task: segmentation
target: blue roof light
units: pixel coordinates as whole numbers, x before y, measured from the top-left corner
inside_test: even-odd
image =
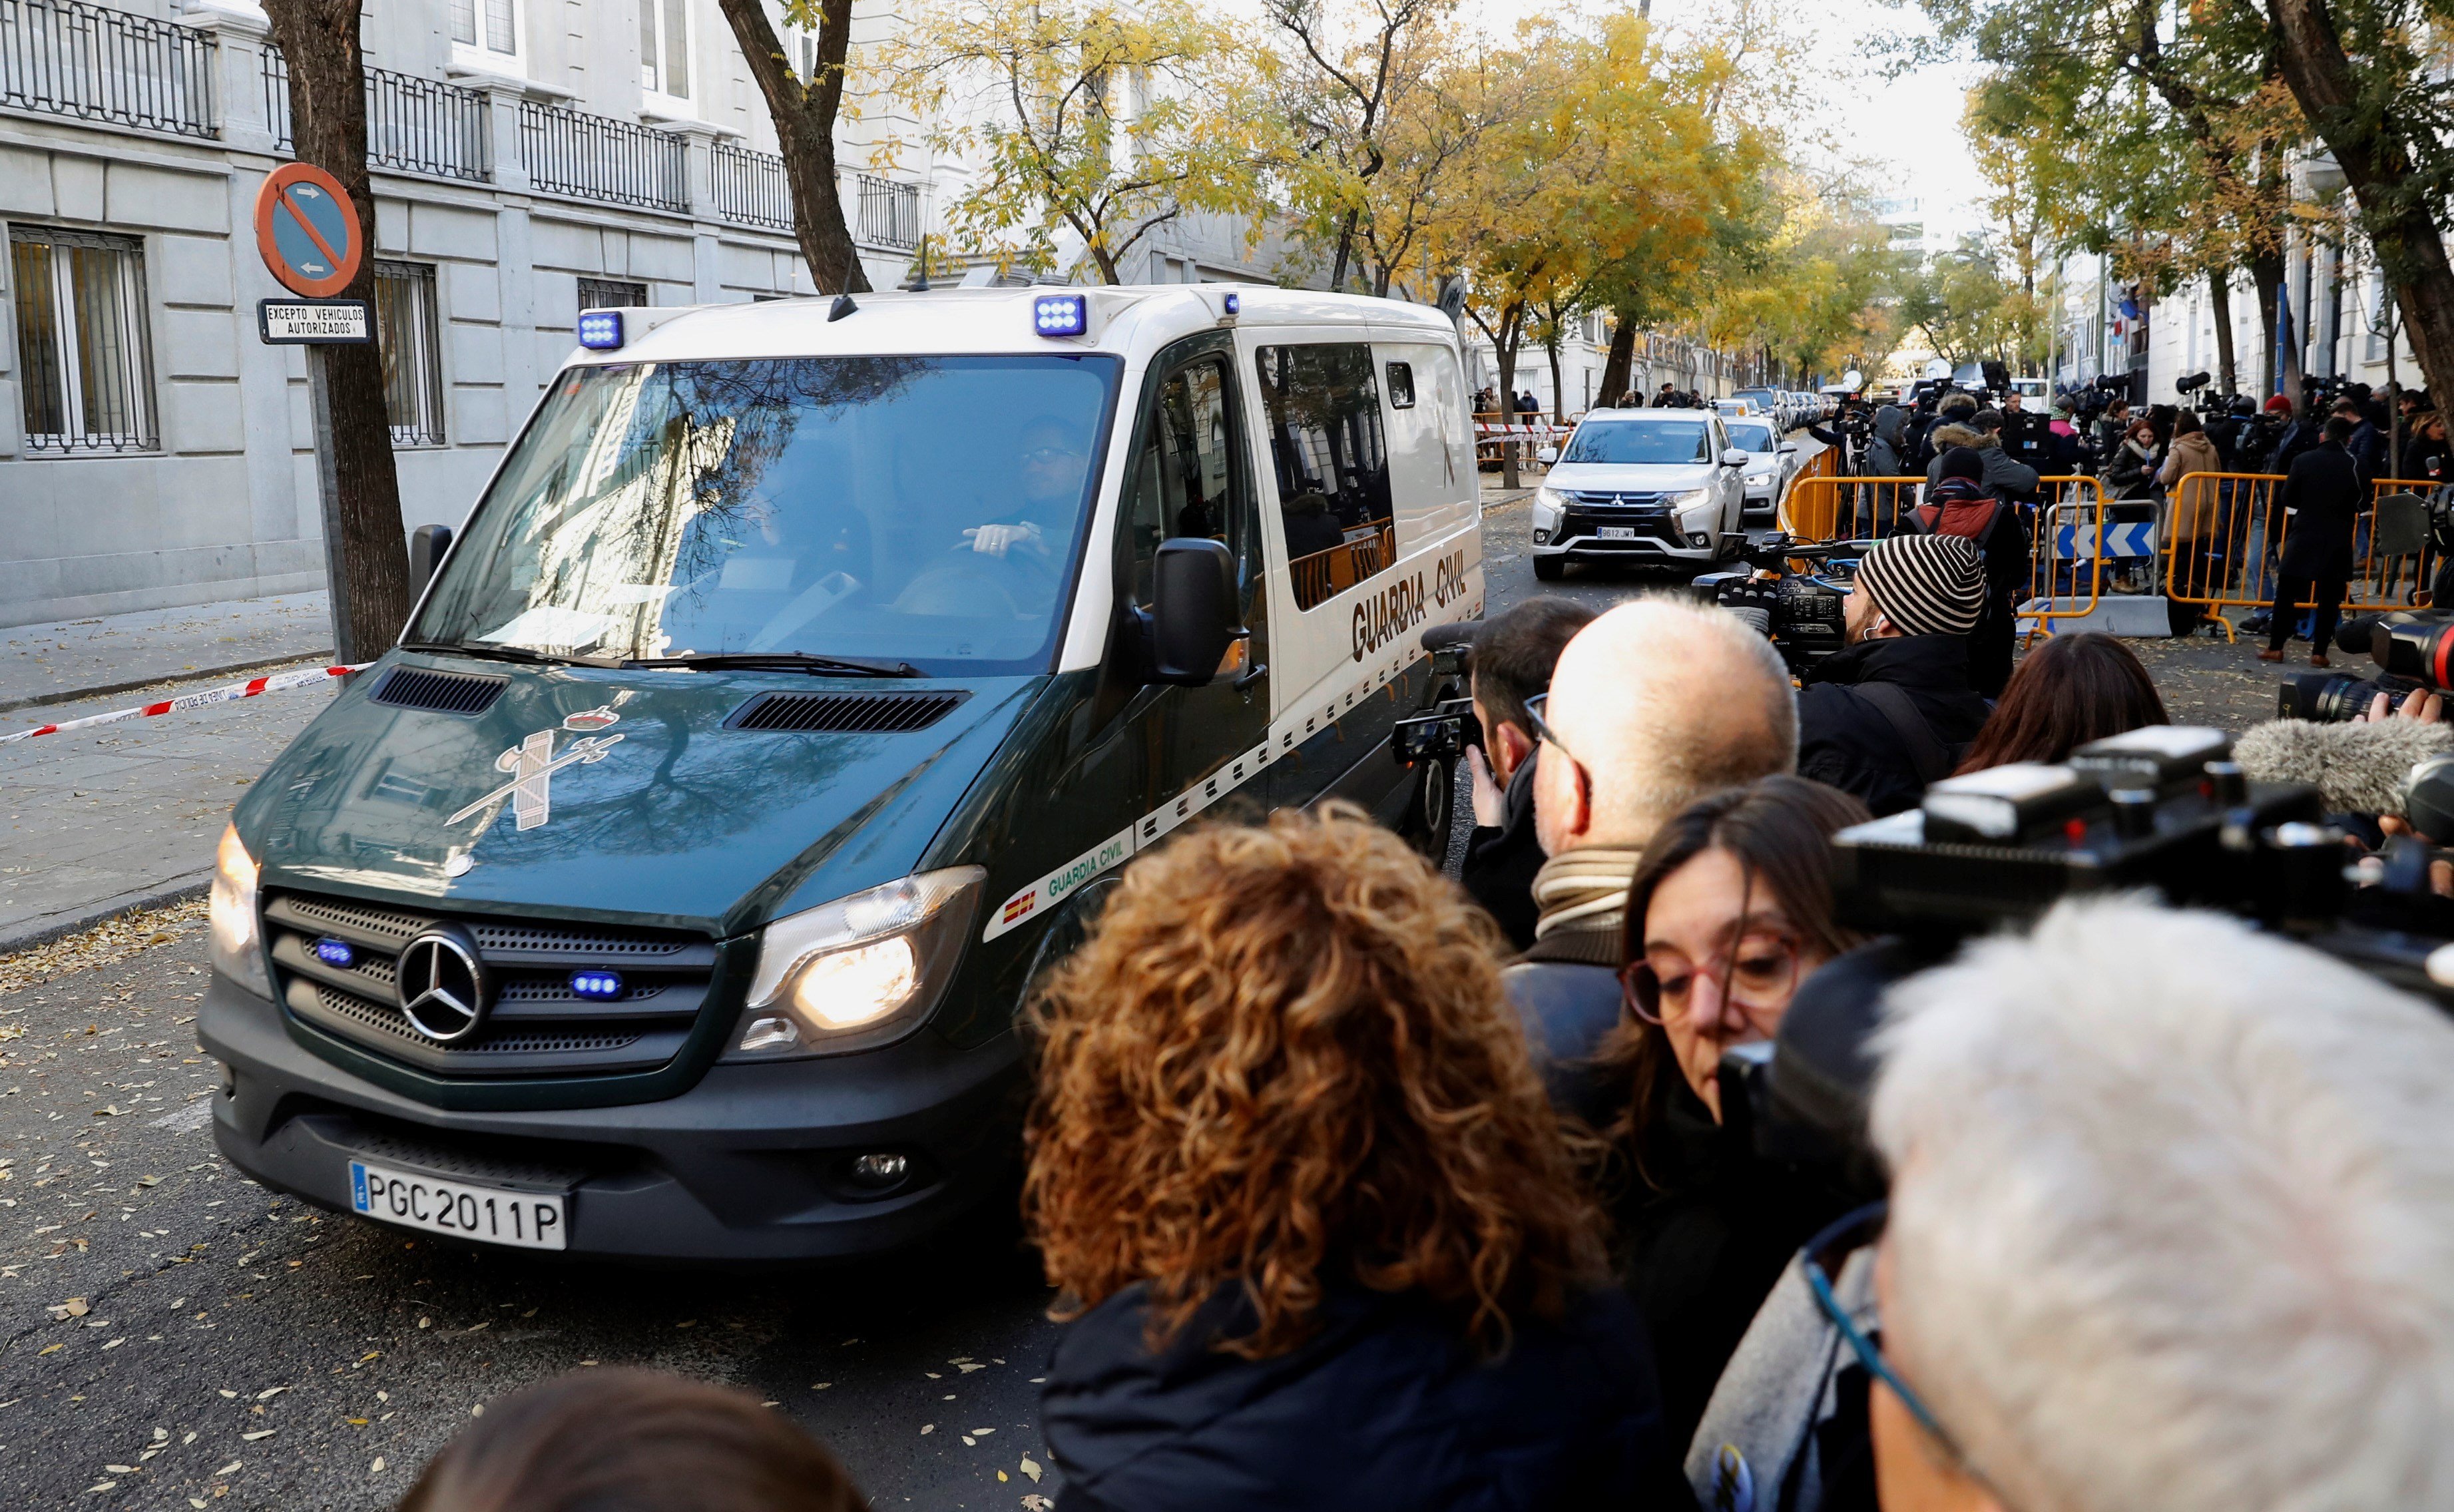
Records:
[[[1087,330],[1087,298],[1079,293],[1038,295],[1034,302],[1035,324],[1038,333],[1047,337],[1070,337],[1084,334]]]
[[[569,986],[574,996],[585,999],[604,1001],[621,998],[624,988],[623,979],[617,972],[593,969],[573,972],[570,978]]]
[[[1237,292],[1230,292],[1225,293],[1223,303],[1224,312],[1229,315],[1238,314],[1240,311],[1240,297]]]
[[[619,349],[624,343],[624,324],[622,312],[618,311],[602,310],[585,312],[578,317],[577,339],[580,346],[589,350],[607,351]]]

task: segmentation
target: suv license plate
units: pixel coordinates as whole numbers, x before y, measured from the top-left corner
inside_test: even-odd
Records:
[[[560,1251],[567,1247],[567,1200],[564,1196],[518,1192],[415,1176],[354,1160],[350,1163],[352,1208],[356,1213],[399,1225],[508,1246]]]
[[[1630,526],[1597,526],[1596,531],[1598,538],[1628,540],[1635,539],[1637,534],[1635,528]]]

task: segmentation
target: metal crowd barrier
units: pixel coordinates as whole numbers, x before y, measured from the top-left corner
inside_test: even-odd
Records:
[[[2219,610],[2264,608],[2273,602],[2279,586],[2281,554],[2293,523],[2281,503],[2283,475],[2195,472],[2178,480],[2168,504],[2163,579],[2168,598],[2203,607],[2203,621],[2222,624],[2228,638],[2236,637],[2235,626]],[[2424,603],[2429,561],[2424,543],[2415,550],[2384,552],[2377,525],[2378,500],[2399,493],[2431,491],[2440,486],[2433,480],[2379,479],[2368,504],[2355,518],[2354,567],[2342,606],[2345,613],[2408,608]]]

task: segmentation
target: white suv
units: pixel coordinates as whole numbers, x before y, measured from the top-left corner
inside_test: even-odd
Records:
[[[1532,556],[1537,578],[1557,580],[1569,561],[1616,561],[1635,565],[1705,567],[1723,559],[1730,550],[1729,536],[1740,531],[1748,454],[1733,448],[1723,418],[1713,411],[1684,409],[1591,411],[1581,419],[1534,497]]]

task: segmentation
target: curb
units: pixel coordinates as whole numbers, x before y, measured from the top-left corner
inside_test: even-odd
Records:
[[[319,659],[331,660],[331,648],[325,648],[175,672],[105,684],[61,690],[11,699],[0,699],[0,714],[30,708],[72,702],[165,685],[210,678]],[[10,948],[0,940],[0,950]]]
[[[130,892],[92,904],[71,905],[72,911],[0,930],[0,957],[19,953],[86,930],[127,913],[148,911],[206,895],[213,874],[207,868],[153,886]]]

